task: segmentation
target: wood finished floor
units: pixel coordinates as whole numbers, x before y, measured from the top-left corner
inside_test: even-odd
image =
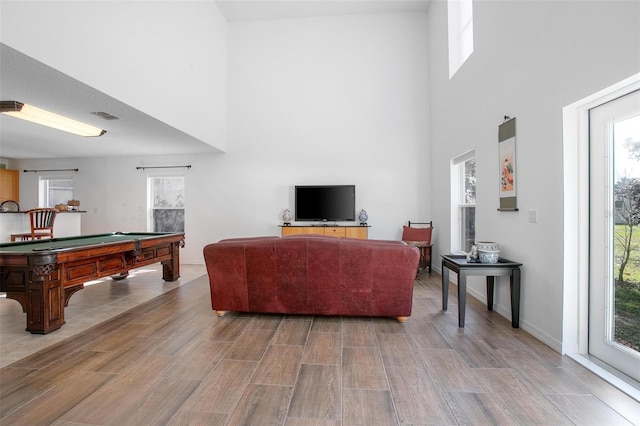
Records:
[[[118,315],[192,280],[206,273],[205,265],[181,265],[179,279],[172,282],[162,281],[162,264],[156,264],[131,270],[128,278],[122,281],[115,281],[108,277],[85,283],[85,288],[72,296],[65,310],[66,324],[60,329],[44,336],[25,332],[26,322],[26,315],[17,301],[6,298],[4,293],[0,293],[0,367],[6,366],[53,344],[75,335]]]
[[[118,316],[0,369],[0,425],[251,425],[395,425],[400,424],[463,425],[566,425],[617,425],[640,424],[640,404],[567,357],[563,357],[522,330],[511,328],[509,321],[490,311],[473,299],[468,301],[466,328],[458,329],[455,291],[450,291],[449,311],[441,311],[440,276],[423,274],[415,285],[413,314],[405,325],[392,319],[233,314],[218,319],[211,310],[206,276],[202,276]]]

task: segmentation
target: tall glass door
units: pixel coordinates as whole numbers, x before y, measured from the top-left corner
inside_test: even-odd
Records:
[[[636,380],[640,381],[640,91],[636,91],[590,110],[590,261],[589,304],[589,353],[602,361]]]

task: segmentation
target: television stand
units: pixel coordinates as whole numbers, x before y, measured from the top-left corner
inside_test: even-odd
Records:
[[[350,225],[344,226],[323,224],[321,225],[309,225],[299,226],[295,225],[285,226],[281,226],[281,230],[282,236],[305,234],[328,235],[343,238],[349,238],[368,239],[368,228],[371,226]]]

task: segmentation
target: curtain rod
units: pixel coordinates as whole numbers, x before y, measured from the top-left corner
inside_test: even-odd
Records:
[[[185,168],[189,169],[193,166],[189,165],[183,165],[181,166],[137,166],[136,169],[138,170],[143,169],[141,170],[150,169],[156,169],[175,168]]]
[[[37,172],[53,172],[70,171],[77,172],[80,170],[77,168],[73,169],[49,169],[35,170],[37,169],[30,170],[24,169],[23,172],[25,173],[32,172],[36,173]]]

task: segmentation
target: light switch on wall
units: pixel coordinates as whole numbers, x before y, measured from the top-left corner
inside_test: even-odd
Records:
[[[537,223],[538,215],[538,214],[537,210],[529,210],[529,223]]]

